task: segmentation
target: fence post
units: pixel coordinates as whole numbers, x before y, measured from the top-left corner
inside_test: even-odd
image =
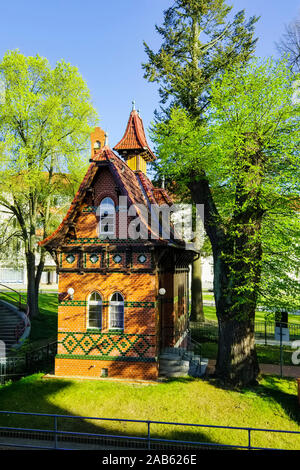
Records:
[[[265,345],[267,345],[267,322],[265,319]]]
[[[57,417],[55,414],[54,419],[54,448],[56,449],[58,448],[57,441]]]
[[[201,375],[202,367],[202,346],[200,343],[200,349],[199,347],[200,351],[200,373]]]
[[[151,422],[149,420],[147,423],[148,430],[147,443],[147,447],[149,451],[151,448],[151,442],[150,438],[151,440],[150,431],[150,426]]]
[[[252,447],[251,446],[251,430],[252,429],[248,428],[248,448],[250,451]]]

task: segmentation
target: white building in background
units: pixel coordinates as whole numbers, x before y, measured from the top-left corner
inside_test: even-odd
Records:
[[[202,221],[204,216],[204,206],[198,205],[197,230],[196,232],[198,235],[195,241],[195,233],[192,232],[192,205],[178,203],[176,206],[176,212],[172,213],[171,219],[176,231],[181,234],[180,238],[184,239],[189,244],[193,238],[193,243],[195,243],[196,249],[201,251],[204,243],[205,235],[205,229]],[[213,263],[213,256],[201,256],[202,270],[202,289],[212,291],[213,289],[214,272]],[[190,268],[190,286],[191,284],[191,266]]]
[[[27,283],[27,279],[26,262],[24,250],[22,246],[22,241],[16,237],[12,237],[8,243],[2,256],[1,255],[1,246],[0,249],[0,284],[4,284],[18,290],[26,289]],[[57,289],[58,279],[55,263],[51,256],[47,253],[45,266],[41,280],[41,287]],[[15,230],[16,222],[7,209],[0,205],[0,237],[7,239],[11,233]],[[37,254],[36,265],[38,265],[39,261],[38,255]]]
[[[27,273],[25,265],[18,267],[12,267],[4,263],[0,265],[0,283],[10,286],[17,285],[19,289],[26,288],[27,284]],[[56,288],[58,285],[58,277],[56,271],[56,266],[53,261],[50,257],[46,261],[45,268],[42,274],[41,283],[41,287],[51,287]],[[35,264],[38,265],[38,262]],[[1,285],[0,288],[1,291]]]
[[[202,262],[202,289],[205,290],[213,290],[214,271],[213,264],[213,257],[211,256],[206,256],[208,257],[203,257],[201,258]]]

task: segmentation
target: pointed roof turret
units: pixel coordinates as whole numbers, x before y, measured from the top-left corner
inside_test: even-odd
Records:
[[[156,158],[149,146],[146,138],[143,123],[138,111],[135,110],[135,104],[133,101],[133,108],[130,114],[127,126],[123,137],[120,141],[114,148],[118,153],[126,159],[134,154],[142,156],[146,162],[154,161]]]

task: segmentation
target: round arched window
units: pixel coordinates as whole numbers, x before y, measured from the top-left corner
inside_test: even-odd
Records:
[[[94,149],[100,149],[101,148],[101,144],[100,141],[96,140],[98,141],[95,141],[94,145]]]
[[[110,329],[124,329],[124,300],[123,296],[119,292],[115,292],[111,297],[109,305],[109,325]]]
[[[114,202],[111,198],[107,197],[101,201],[100,208],[100,235],[114,235],[115,233],[115,206]]]
[[[101,295],[97,292],[95,291],[90,295],[88,303],[88,328],[94,328],[101,329],[102,323],[102,299]]]

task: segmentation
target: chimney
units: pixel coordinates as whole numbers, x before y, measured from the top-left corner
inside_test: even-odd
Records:
[[[100,127],[96,127],[92,133],[91,134],[91,158],[93,158],[94,154],[98,152],[105,144],[105,133]]]

